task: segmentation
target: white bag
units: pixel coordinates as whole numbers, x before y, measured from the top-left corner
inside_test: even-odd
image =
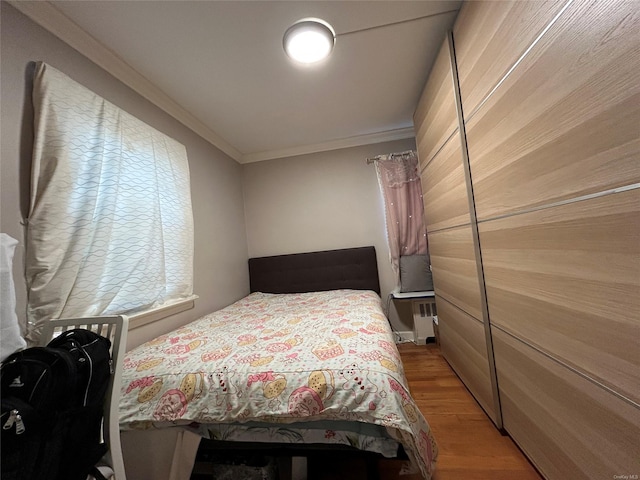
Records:
[[[19,350],[26,348],[26,342],[20,333],[17,316],[15,310],[16,306],[15,287],[12,273],[13,271],[13,259],[15,248],[19,241],[4,233],[0,233],[0,361],[2,361],[11,354]]]

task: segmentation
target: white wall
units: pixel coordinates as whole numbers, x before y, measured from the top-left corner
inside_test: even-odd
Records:
[[[415,148],[415,139],[409,139],[248,164],[244,165],[245,212],[249,257],[374,245],[377,253],[382,296],[386,301],[388,293],[395,287],[395,279],[389,263],[383,205],[374,165],[366,164],[366,159],[380,154],[404,151]],[[411,316],[403,309],[399,318],[392,305],[391,314],[392,323],[397,330],[413,330]]]
[[[249,292],[247,257],[369,245],[376,246],[383,298],[394,287],[394,280],[387,258],[387,248],[383,211],[374,167],[365,163],[365,159],[382,153],[402,151],[416,147],[412,139],[241,166],[220,151],[4,2],[0,2],[1,13],[0,66],[2,73],[0,81],[0,230],[19,240],[14,269],[17,292],[17,313],[21,321],[25,322],[26,288],[24,276],[24,234],[23,219],[28,209],[32,141],[31,70],[30,62],[45,61],[118,106],[186,145],[190,164],[195,233],[194,289],[199,298],[194,309],[130,331],[129,348],[231,303]],[[174,442],[173,433],[136,432],[122,436],[129,478],[167,478],[171,468]],[[392,319],[400,331],[412,328],[398,321],[396,313],[392,310]],[[153,463],[147,455],[151,451],[155,452]]]
[[[242,166],[204,140],[7,4],[2,1],[0,111],[1,115],[0,192],[0,230],[19,240],[20,244],[16,252],[14,271],[17,293],[17,313],[21,322],[25,323],[26,288],[24,276],[24,229],[22,222],[28,210],[32,133],[31,79],[32,63],[39,60],[45,61],[108,100],[185,145],[188,153],[191,179],[195,229],[194,293],[200,297],[193,309],[130,332],[129,348],[211,311],[227,305],[248,293],[247,249],[244,222],[242,187]]]
[[[17,292],[17,314],[24,325],[26,304],[26,286],[24,276],[24,228],[22,223],[28,209],[33,115],[31,103],[31,62],[45,61],[108,100],[185,145],[189,158],[195,231],[194,272],[194,293],[199,295],[195,308],[129,332],[129,348],[182,325],[206,313],[219,309],[246,295],[249,291],[246,236],[245,232],[242,187],[242,166],[140,96],[4,2],[0,2],[1,14],[1,36],[0,123],[0,230],[21,241],[15,255],[14,270]],[[170,470],[180,463],[173,461],[176,431],[124,433],[123,448],[128,478],[161,480],[168,477]]]

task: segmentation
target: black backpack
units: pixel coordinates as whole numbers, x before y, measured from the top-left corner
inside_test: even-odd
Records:
[[[84,480],[107,450],[107,446],[101,441],[101,429],[105,398],[111,373],[110,340],[85,329],[74,329],[63,333],[54,339],[45,347],[32,347],[12,354],[1,364],[1,437],[0,452],[1,464],[0,475],[3,480],[36,480],[45,479],[68,480]]]

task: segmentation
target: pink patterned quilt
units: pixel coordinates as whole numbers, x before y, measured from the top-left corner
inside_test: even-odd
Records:
[[[429,478],[435,464],[437,448],[427,423],[410,396],[401,361],[387,320],[382,311],[380,298],[372,291],[336,290],[336,291],[281,295],[254,293],[221,310],[205,316],[171,333],[157,338],[129,352],[125,358],[120,415],[122,429],[157,428],[179,425],[227,424],[253,422],[277,424],[328,420],[364,422],[385,427],[389,435],[404,446],[414,470]]]

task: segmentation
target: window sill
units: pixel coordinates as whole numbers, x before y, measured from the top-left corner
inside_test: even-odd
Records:
[[[129,320],[129,330],[132,330],[167,317],[194,308],[195,300],[199,298],[197,295],[193,295],[186,299],[180,300],[170,304],[164,305],[139,313],[128,316]]]

